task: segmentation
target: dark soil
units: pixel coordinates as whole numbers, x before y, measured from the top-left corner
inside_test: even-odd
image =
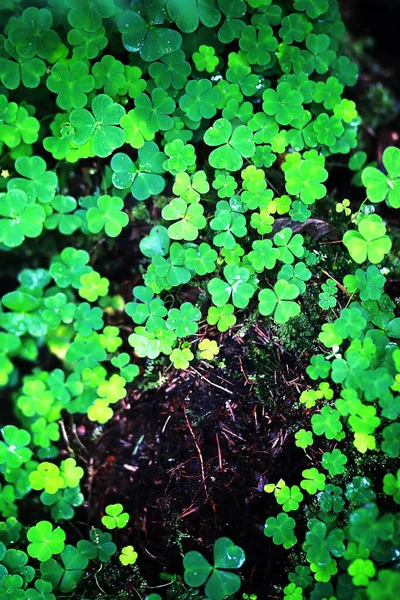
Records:
[[[129,526],[119,533],[119,542],[133,544],[139,555],[140,572],[151,586],[160,585],[159,572],[182,573],[182,554],[192,549],[211,549],[215,539],[226,534],[245,550],[247,558],[242,574],[248,590],[264,598],[276,598],[271,581],[277,586],[284,577],[287,552],[279,550],[262,532],[266,518],[277,512],[276,500],[262,490],[266,482],[278,480],[283,474],[288,483],[295,483],[300,475],[304,453],[295,447],[290,433],[291,425],[301,417],[301,411],[292,405],[305,387],[300,368],[290,356],[268,341],[268,334],[256,326],[246,337],[252,339],[253,359],[247,353],[247,347],[240,337],[225,338],[223,349],[227,369],[208,367],[204,362],[187,372],[172,371],[164,385],[156,390],[140,393],[134,390],[124,405],[95,441],[89,427],[77,428],[93,473],[87,483],[89,494],[89,515],[96,519],[89,524],[98,525],[97,520],[108,503],[121,502],[131,517]],[[266,397],[262,403],[255,393],[256,384],[249,381],[247,372],[258,372],[254,357],[267,346],[272,359],[270,393],[273,403]],[[273,404],[279,398],[278,406]]]

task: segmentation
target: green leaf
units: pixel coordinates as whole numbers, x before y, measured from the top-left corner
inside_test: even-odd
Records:
[[[110,237],[117,237],[128,223],[129,219],[128,215],[121,210],[124,208],[124,202],[119,197],[105,195],[99,197],[97,201],[97,207],[90,208],[86,216],[89,230],[93,233],[98,233],[104,229],[106,234]]]
[[[358,231],[347,231],[343,237],[343,243],[347,248],[353,260],[359,264],[361,264],[367,260],[374,264],[379,264],[390,250],[392,245],[390,238],[386,235],[386,228],[380,216],[373,214],[362,217],[358,224]]]

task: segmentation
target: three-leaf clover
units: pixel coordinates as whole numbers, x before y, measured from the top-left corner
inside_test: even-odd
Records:
[[[241,567],[245,561],[245,554],[243,550],[237,546],[228,538],[219,538],[214,545],[214,567],[197,551],[193,551],[186,553],[183,561],[184,569],[184,579],[188,586],[195,587],[199,587],[205,584],[205,594],[212,600],[223,600],[226,596],[230,596],[236,593],[239,589],[241,584],[240,577],[236,574],[231,572],[230,569],[237,569]]]
[[[291,318],[299,314],[300,312],[300,305],[292,300],[297,298],[300,292],[297,286],[283,279],[276,281],[276,283],[273,290],[269,289],[264,289],[259,292],[259,308],[261,315],[268,316],[272,314],[275,321],[280,324],[284,324]]]
[[[52,68],[46,83],[49,90],[57,94],[57,103],[61,109],[67,111],[73,108],[79,109],[84,107],[87,103],[87,93],[93,90],[95,83],[94,77],[90,75],[88,66],[82,61],[74,61],[69,65],[62,63],[56,63]]]
[[[102,523],[107,529],[124,528],[128,522],[130,517],[128,513],[123,512],[123,505],[118,503],[113,505],[108,505],[105,510],[106,515],[102,517]]]
[[[387,173],[387,176],[381,171],[374,167],[367,167],[362,171],[361,180],[366,189],[368,199],[372,202],[379,202],[386,200],[390,207],[396,208],[400,208],[400,149],[393,147],[387,147],[383,153],[382,157],[382,161]]]
[[[124,205],[124,201],[116,196],[103,195],[98,198],[97,202],[97,206],[89,209],[86,216],[89,230],[93,233],[98,233],[104,229],[106,234],[110,237],[116,237],[120,234],[122,230],[129,222],[129,216],[123,211]]]
[[[297,539],[294,533],[294,529],[296,524],[294,519],[284,512],[278,514],[277,517],[269,517],[266,521],[264,529],[264,534],[268,537],[272,537],[275,545],[283,545],[287,550],[296,544]]]
[[[321,199],[326,195],[327,191],[323,183],[328,177],[328,172],[314,160],[310,159],[304,161],[298,166],[285,170],[286,189],[289,194],[295,195],[299,195],[302,201],[306,204],[310,204],[314,203],[316,199]]]
[[[93,99],[92,106],[92,112],[84,108],[74,109],[70,115],[70,121],[72,128],[70,139],[78,146],[85,144],[91,139],[93,153],[97,156],[104,158],[112,154],[113,151],[124,144],[126,137],[125,131],[118,126],[121,118],[125,114],[125,110],[120,104],[113,102],[112,98],[105,94],[99,94]]]
[[[38,237],[42,232],[45,219],[45,213],[44,209],[41,205],[29,203],[27,194],[18,188],[5,193],[0,193],[0,240],[6,247],[13,248],[20,246],[26,237],[33,238]]]
[[[162,217],[166,220],[175,220],[177,222],[169,226],[168,231],[169,237],[174,240],[182,240],[193,241],[198,237],[199,229],[203,229],[207,223],[206,219],[203,214],[204,210],[203,206],[199,203],[193,203],[188,205],[182,198],[176,198],[166,205],[162,211]]]
[[[304,96],[299,91],[292,88],[286,81],[278,84],[276,91],[272,89],[265,90],[263,94],[263,109],[266,114],[270,116],[274,116],[277,123],[281,125],[289,125],[292,121],[302,116]]]
[[[256,289],[253,283],[249,282],[250,276],[250,272],[247,268],[234,264],[230,264],[224,267],[223,273],[226,281],[216,277],[210,280],[207,287],[212,297],[213,302],[217,307],[221,307],[227,304],[231,297],[233,305],[239,308],[243,308],[247,306]]]
[[[27,548],[28,554],[32,557],[37,559],[42,562],[49,560],[52,555],[61,553],[64,549],[66,535],[64,530],[59,527],[53,529],[53,525],[48,521],[40,521],[34,526],[29,528],[27,534],[27,538],[30,543]]]
[[[233,130],[232,125],[229,120],[221,118],[215,121],[212,126],[204,133],[204,142],[209,146],[219,146],[210,153],[209,158],[209,162],[211,166],[217,169],[225,169],[229,171],[238,171],[243,165],[243,158],[249,158],[254,154],[255,150],[252,133],[246,125],[240,125]]]
[[[346,231],[343,237],[343,243],[347,248],[352,258],[356,263],[361,264],[368,259],[371,263],[376,264],[380,263],[392,247],[392,240],[386,235],[386,228],[381,217],[375,214],[362,216],[358,224],[358,231]]]

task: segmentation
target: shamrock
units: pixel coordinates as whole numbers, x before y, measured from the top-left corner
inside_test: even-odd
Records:
[[[211,340],[207,338],[205,338],[199,343],[198,348],[200,351],[200,355],[202,359],[208,360],[212,360],[216,356],[217,356],[219,352],[219,348],[215,340]]]
[[[221,332],[225,332],[236,323],[236,318],[234,314],[234,306],[230,304],[227,304],[221,307],[216,307],[212,306],[208,309],[207,322],[211,325],[217,325],[217,329]]]
[[[224,201],[217,202],[215,217],[210,222],[211,229],[221,232],[215,236],[213,242],[215,246],[222,247],[222,246],[227,250],[231,250],[235,247],[236,243],[235,237],[243,237],[247,234],[246,221],[244,215],[234,212],[228,202]]]
[[[220,98],[220,94],[215,86],[213,87],[212,82],[207,79],[202,79],[198,80],[192,80],[187,83],[185,89],[185,94],[180,97],[179,105],[188,118],[194,121],[199,121],[203,118],[208,119],[214,117],[217,111],[217,105]]]
[[[134,551],[134,550],[133,546],[129,545],[122,548],[121,553],[119,557],[119,559],[122,565],[126,566],[135,564],[136,561],[138,557],[138,553]]]
[[[7,600],[25,600],[26,596],[25,592],[22,588],[23,588],[24,581],[22,577],[18,575],[3,574],[0,584],[0,598]]]
[[[164,171],[163,164],[165,157],[164,153],[159,151],[157,144],[153,142],[145,142],[138,152],[138,162],[136,165],[125,153],[117,153],[112,157],[111,166],[113,173],[112,180],[114,185],[119,189],[125,189],[131,187],[131,192],[134,198],[141,201],[146,199],[153,195],[157,195],[161,193],[165,186],[165,181],[161,175]]]
[[[308,524],[309,530],[306,534],[306,539],[302,547],[306,553],[306,557],[309,562],[317,564],[321,567],[328,565],[331,561],[331,555],[338,557],[342,557],[345,551],[344,538],[344,532],[340,529],[333,529],[329,530],[326,524],[315,518],[310,520]]]
[[[49,59],[57,48],[60,42],[60,37],[55,31],[51,30],[53,23],[53,18],[52,14],[48,9],[44,8],[29,7],[24,10],[21,16],[13,21],[8,33],[8,39],[20,57],[27,59],[32,58],[36,55],[44,59]]]
[[[98,233],[104,229],[106,234],[110,237],[117,237],[125,226],[129,223],[129,218],[127,214],[122,211],[124,204],[123,200],[115,196],[103,195],[98,198],[97,202],[97,206],[89,209],[86,216],[89,230],[93,233]]]
[[[56,527],[53,531],[53,525],[47,521],[40,521],[34,526],[29,528],[27,532],[27,538],[30,543],[27,548],[28,554],[32,557],[37,559],[42,562],[46,561],[51,558],[52,555],[61,553],[65,546],[65,541],[66,535],[63,529]]]
[[[113,102],[112,98],[105,94],[99,94],[93,99],[92,106],[92,110],[93,114],[84,108],[74,109],[70,115],[70,122],[73,129],[71,139],[74,143],[80,146],[86,143],[90,140],[92,145],[92,149],[95,155],[104,158],[108,156],[125,142],[126,136],[125,132],[121,128],[117,127],[121,118],[125,113],[125,109],[120,105]]]
[[[99,330],[104,326],[103,317],[103,310],[99,307],[92,308],[89,303],[85,302],[80,304],[77,307],[74,314],[74,329],[80,333],[84,337],[90,336],[93,330]]]
[[[174,198],[162,211],[162,217],[167,220],[177,220],[177,222],[169,226],[168,230],[168,234],[171,239],[193,241],[198,237],[199,229],[203,229],[206,225],[206,220],[203,215],[204,209],[202,205],[198,203],[194,203],[189,205],[181,198]]]
[[[281,25],[279,32],[280,36],[286,44],[292,44],[293,41],[300,42],[304,41],[307,35],[312,29],[312,25],[304,15],[295,13],[282,18]]]
[[[278,514],[277,517],[269,517],[266,521],[264,529],[264,534],[268,537],[272,537],[275,545],[283,545],[287,550],[296,544],[297,540],[296,536],[294,535],[295,521],[294,519],[283,512]]]
[[[387,176],[375,167],[368,167],[363,170],[361,176],[362,182],[366,189],[368,199],[372,202],[379,202],[386,200],[389,205],[394,208],[400,208],[400,149],[393,147],[387,147],[383,153],[382,157],[382,161],[387,173]]]
[[[134,148],[138,149],[143,147],[146,141],[150,141],[154,139],[155,135],[154,132],[150,131],[146,122],[139,118],[134,109],[123,115],[120,120],[120,124],[126,135],[126,142]]]
[[[304,489],[310,494],[315,494],[319,490],[324,490],[325,486],[326,475],[319,473],[317,469],[313,467],[314,468],[304,470],[301,475],[305,478],[300,482],[300,486]]]
[[[100,62],[96,62],[93,66],[92,71],[94,78],[94,85],[95,89],[103,89],[105,94],[111,96],[117,95],[126,84],[125,71],[123,64],[110,55],[103,55]]]
[[[322,354],[318,354],[313,356],[310,360],[310,364],[307,368],[306,371],[310,378],[316,381],[318,378],[325,379],[328,377],[330,370],[330,363],[326,360]]]
[[[30,460],[32,456],[32,451],[27,447],[31,441],[31,436],[26,430],[17,428],[13,425],[6,425],[1,431],[4,441],[0,441],[0,464],[6,465],[11,469],[19,469],[22,465]]]
[[[293,230],[287,227],[276,233],[273,238],[274,244],[279,248],[279,260],[287,264],[293,264],[295,256],[301,258],[304,254],[304,249],[303,245],[304,239],[301,234],[297,234],[293,235]]]
[[[297,485],[290,487],[286,485],[281,486],[283,487],[277,487],[275,490],[275,496],[277,501],[279,505],[282,505],[282,509],[286,512],[289,512],[293,510],[298,510],[300,502],[302,501],[304,497]]]
[[[88,273],[81,275],[80,280],[81,287],[79,289],[79,295],[90,302],[94,302],[101,296],[106,296],[108,292],[109,286],[109,279],[102,277],[97,271],[93,271]]]
[[[328,406],[323,406],[320,414],[314,414],[311,419],[312,426],[313,430],[316,435],[324,435],[328,439],[341,439],[342,425],[340,419],[340,413],[335,409]]]
[[[105,29],[101,24],[95,31],[88,31],[80,28],[69,30],[67,37],[68,42],[73,48],[73,57],[79,60],[92,59],[96,58],[103,49],[107,46],[108,42]]]
[[[8,103],[7,99],[4,95],[0,95],[0,141],[3,141],[9,148],[14,148],[23,142],[27,144],[31,144],[37,141],[39,134],[40,124],[38,120],[30,115],[26,108],[19,106],[13,102]]]
[[[184,87],[191,72],[191,66],[185,59],[185,55],[183,51],[179,49],[174,52],[167,54],[161,58],[160,62],[151,62],[149,69],[149,74],[154,80],[157,87],[167,89],[171,87],[178,90]]]
[[[177,139],[166,144],[164,151],[168,158],[163,165],[164,168],[174,175],[187,170],[194,166],[196,161],[196,157],[193,144],[185,144],[181,139]]]
[[[183,283],[187,283],[190,279],[190,271],[185,266],[185,251],[181,244],[175,242],[171,244],[168,260],[158,254],[152,256],[152,264],[156,273],[160,277],[165,277],[169,285],[173,286],[177,286]]]
[[[167,310],[164,305],[164,302],[159,298],[154,298],[154,292],[144,286],[136,286],[133,290],[134,297],[141,302],[131,302],[127,303],[125,309],[127,313],[133,320],[136,324],[145,324],[146,328],[149,332],[153,332],[157,329],[165,327],[165,322],[163,318],[167,315]]]
[[[7,89],[14,90],[18,88],[21,84],[27,88],[35,88],[39,86],[41,78],[46,72],[46,65],[44,61],[36,57],[28,59],[24,59],[20,57],[11,44],[8,45],[6,39],[5,47],[7,43],[7,51],[16,61],[5,58],[0,58],[0,78],[3,84]]]
[[[190,350],[189,348],[185,348],[181,349],[176,347],[170,354],[170,359],[174,367],[173,368],[186,370],[189,366],[190,362],[194,358],[194,354]]]
[[[120,369],[120,374],[128,383],[132,382],[139,373],[139,367],[135,364],[130,364],[130,355],[124,352],[119,354],[111,359],[111,364],[116,367]]]
[[[386,474],[383,479],[383,490],[385,494],[393,496],[394,501],[398,504],[400,504],[400,469],[396,472],[396,476],[390,473]]]
[[[363,263],[368,259],[371,263],[376,264],[380,263],[386,254],[390,251],[392,244],[390,238],[386,235],[386,228],[381,217],[375,214],[371,214],[362,217],[358,223],[358,231],[347,231],[343,237],[343,243],[347,248],[353,260],[359,264]]]
[[[30,473],[29,478],[30,483],[33,489],[38,490],[45,490],[46,493],[50,494],[54,494],[64,486],[64,480],[60,473],[60,471],[58,467],[52,463],[44,462],[38,466],[38,468]]]
[[[44,225],[46,229],[51,230],[58,228],[60,232],[65,235],[70,235],[73,233],[83,225],[83,219],[76,214],[72,214],[77,207],[77,203],[75,199],[70,196],[65,196],[57,195],[52,202],[52,207],[56,212],[46,218]]]
[[[105,513],[106,511],[106,515],[102,517],[102,522],[107,529],[124,528],[128,522],[130,517],[128,513],[124,513],[122,504],[116,503],[118,504],[110,505],[106,506]]]
[[[189,302],[184,302],[179,309],[173,308],[168,311],[167,328],[174,330],[178,338],[185,337],[189,335],[194,335],[198,329],[197,321],[199,321],[201,317],[201,312]]]
[[[41,416],[48,414],[54,399],[50,391],[46,389],[45,383],[38,379],[36,380],[29,380],[25,382],[22,388],[23,395],[19,396],[17,403],[18,406],[27,417],[31,417],[37,414]]]
[[[210,280],[207,287],[211,295],[213,303],[218,307],[226,305],[231,297],[233,305],[239,308],[243,308],[247,306],[256,289],[252,283],[249,283],[250,276],[250,272],[247,268],[239,266],[235,264],[230,264],[224,267],[223,273],[226,281],[215,277]]]
[[[329,49],[331,40],[327,34],[318,34],[310,33],[306,39],[306,46],[312,57],[307,57],[312,71],[315,71],[319,74],[323,74],[327,72],[331,64],[336,57],[335,51]]]
[[[209,244],[203,242],[196,248],[191,247],[185,250],[185,266],[190,270],[194,271],[201,276],[215,271],[215,266],[218,256],[217,252],[211,248]]]
[[[80,552],[91,559],[98,558],[103,564],[109,561],[112,555],[116,553],[117,549],[116,545],[112,542],[112,538],[111,534],[92,527],[89,533],[90,541],[86,540],[80,540],[77,545]]]
[[[237,546],[228,538],[218,538],[214,545],[214,566],[211,566],[209,562],[197,551],[192,551],[185,554],[183,563],[184,569],[184,579],[187,585],[194,587],[198,587],[205,584],[205,591],[207,596],[216,600],[221,600],[236,593],[239,589],[241,584],[239,576],[227,569],[239,569],[245,561],[245,554],[243,550]]]
[[[34,238],[39,236],[43,229],[43,223],[45,219],[45,212],[42,206],[35,204],[29,204],[27,194],[21,190],[15,189],[5,193],[0,193],[0,241],[6,246],[12,248],[20,246],[23,242],[25,237]]]
[[[217,169],[225,169],[229,171],[237,171],[243,166],[243,158],[249,158],[255,153],[255,145],[252,138],[252,134],[248,127],[240,124],[232,133],[232,125],[227,119],[217,119],[211,127],[204,133],[204,142],[210,146],[221,146],[210,153],[209,158],[209,162],[211,166]]]
[[[175,110],[175,102],[163,88],[155,88],[151,94],[151,98],[145,93],[138,94],[135,99],[135,106],[134,113],[140,120],[145,122],[148,129],[153,133],[155,133],[160,130],[165,131],[171,128],[173,123],[172,119],[169,115]]]
[[[312,275],[311,271],[307,268],[305,264],[299,261],[294,267],[289,264],[285,264],[280,270],[278,274],[278,280],[283,279],[297,286],[297,287],[302,295],[306,290],[306,286],[305,282],[309,280]]]
[[[344,473],[345,469],[345,465],[348,460],[346,456],[337,447],[331,452],[325,452],[322,456],[322,466],[329,472],[330,476],[335,476]]]
[[[46,171],[46,162],[40,157],[36,156],[28,157],[24,156],[18,158],[15,163],[15,167],[18,173],[27,179],[17,178],[13,178],[9,183],[9,189],[20,189],[25,191],[28,197],[31,204],[37,199],[44,204],[50,203],[54,198],[58,181],[57,175],[51,171]]]
[[[272,241],[268,239],[262,240],[255,240],[252,245],[253,250],[248,254],[248,258],[257,273],[264,271],[264,269],[272,269],[275,267],[276,263],[280,256],[279,249],[273,247]]]
[[[67,247],[61,252],[60,256],[56,258],[50,267],[50,273],[59,288],[66,288],[70,285],[78,289],[80,286],[80,278],[82,274],[91,272],[91,268],[87,264],[89,261],[90,256],[85,250],[76,250],[75,248]]]
[[[264,289],[260,291],[258,296],[259,302],[259,310],[261,314],[265,316],[273,314],[273,318],[277,323],[282,324],[286,323],[291,318],[299,314],[300,312],[300,305],[292,301],[300,294],[298,287],[283,279],[277,281],[273,290],[269,289]]]
[[[337,302],[336,297],[335,297],[338,291],[338,289],[336,284],[333,280],[329,279],[325,283],[321,285],[322,291],[319,295],[319,300],[318,304],[323,310],[327,310],[336,306]]]
[[[113,410],[109,407],[109,403],[104,399],[96,399],[93,405],[87,409],[87,415],[89,420],[97,422],[103,424],[109,421],[113,416]]]
[[[298,91],[292,88],[287,82],[283,82],[278,85],[276,91],[272,89],[265,90],[263,94],[263,110],[267,115],[275,117],[277,123],[281,125],[289,125],[294,119],[298,119],[301,115],[303,110],[302,104],[304,100],[303,95]]]
[[[172,189],[175,194],[183,199],[188,203],[197,202],[200,200],[200,195],[208,192],[210,188],[205,171],[196,171],[191,177],[188,173],[182,172],[177,173],[175,177],[175,181]]]
[[[229,175],[223,171],[217,171],[215,178],[212,184],[212,187],[217,190],[217,193],[220,198],[229,198],[233,196],[237,187],[237,183],[233,176]]]
[[[68,111],[72,108],[81,109],[87,104],[87,98],[86,94],[93,90],[95,83],[94,77],[89,74],[88,66],[83,61],[75,61],[68,65],[61,63],[56,63],[52,68],[46,82],[48,89],[52,92],[57,94],[57,103],[61,109]]]
[[[115,326],[106,326],[103,331],[103,333],[98,337],[100,345],[108,351],[106,352],[112,353],[116,351],[122,344],[122,339],[119,335],[119,328]]]
[[[313,437],[312,432],[308,431],[304,429],[300,429],[295,435],[295,440],[296,438],[295,445],[297,446],[304,449],[313,444]]]
[[[198,51],[198,52],[193,53],[192,59],[195,64],[196,68],[199,72],[203,71],[207,71],[207,73],[213,73],[218,65],[219,61],[218,57],[215,56],[215,50],[212,46],[200,45]]]
[[[114,2],[111,0],[98,0],[94,3],[89,0],[66,0],[67,6],[71,9],[68,14],[69,23],[74,27],[78,28],[82,28],[86,31],[91,32],[96,32],[102,24],[102,20],[110,18],[114,15],[116,8]]]
[[[182,38],[178,31],[167,28],[157,27],[157,20],[149,20],[150,24],[138,13],[131,11],[125,11],[117,18],[117,25],[119,30],[122,34],[122,41],[126,49],[130,52],[139,52],[142,59],[150,63],[155,61],[167,54],[178,50],[182,42]]]
[[[320,199],[326,195],[326,187],[321,183],[327,180],[328,175],[327,171],[313,160],[305,160],[297,167],[288,169],[285,173],[286,189],[289,194],[295,195],[299,194],[302,201],[306,204],[310,204],[314,203],[316,199]]]
[[[306,12],[307,16],[313,19],[316,19],[328,11],[329,5],[328,0],[295,0],[294,4],[294,8],[297,10]]]
[[[374,300],[378,300],[381,298],[386,279],[380,272],[379,268],[374,265],[369,265],[366,271],[359,269],[356,270],[355,275],[345,275],[343,282],[347,290],[351,293],[355,293],[358,289],[360,293],[360,299],[363,301]]]

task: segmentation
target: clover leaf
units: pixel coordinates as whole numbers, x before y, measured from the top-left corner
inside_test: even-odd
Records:
[[[234,314],[234,306],[230,304],[227,304],[221,307],[210,307],[208,311],[207,322],[211,325],[217,325],[217,329],[221,332],[225,332],[236,323],[236,318]]]
[[[381,273],[378,267],[374,265],[369,265],[366,271],[359,269],[356,270],[355,275],[345,275],[343,282],[347,290],[351,293],[358,291],[360,292],[360,299],[363,301],[374,300],[378,300],[381,298],[386,279]]]
[[[92,71],[94,78],[94,85],[95,89],[103,89],[105,94],[111,96],[117,95],[126,85],[125,69],[123,63],[110,55],[103,55],[101,60],[93,65]]]
[[[232,133],[232,124],[226,119],[217,119],[211,127],[204,133],[204,142],[209,146],[221,146],[210,153],[209,158],[209,162],[211,166],[217,169],[225,169],[229,171],[237,171],[243,166],[243,158],[249,158],[255,153],[255,145],[252,138],[252,134],[248,127],[244,125],[239,125]]]
[[[57,103],[61,109],[68,111],[73,108],[83,108],[87,103],[87,94],[94,88],[95,82],[94,77],[89,74],[88,66],[83,61],[75,61],[68,65],[61,63],[56,63],[52,68],[46,83],[49,90],[57,94]]]
[[[201,276],[214,272],[216,267],[215,264],[217,260],[218,256],[217,252],[211,248],[209,244],[203,242],[196,248],[191,247],[185,250],[185,265],[189,270],[194,271]]]
[[[174,330],[178,339],[190,335],[194,335],[198,329],[197,321],[199,321],[201,317],[201,312],[189,302],[184,302],[179,309],[175,308],[170,309],[168,313],[167,325],[169,329]]]
[[[157,19],[146,21],[139,13],[131,11],[125,11],[117,18],[117,25],[119,30],[122,34],[122,41],[126,49],[130,52],[139,52],[140,56],[144,61],[153,62],[161,58],[166,54],[171,53],[179,49],[182,42],[182,38],[178,31],[172,29],[157,27]]]
[[[263,94],[263,110],[267,115],[275,117],[277,123],[281,125],[289,125],[294,119],[298,119],[301,115],[303,110],[302,104],[304,100],[303,95],[298,91],[294,89],[286,82],[278,84],[276,91],[272,89],[265,90]]]
[[[43,225],[45,218],[45,212],[42,206],[35,204],[29,204],[27,194],[21,190],[15,189],[5,193],[0,193],[0,241],[6,246],[10,248],[21,246],[24,241],[25,237],[34,238],[39,236],[43,229]]]
[[[31,441],[31,436],[26,430],[17,428],[13,425],[6,425],[1,431],[4,441],[0,441],[0,464],[5,465],[12,469],[19,469],[22,465],[30,460],[32,456],[32,451],[27,447]]]
[[[299,195],[302,201],[306,204],[310,204],[314,203],[316,199],[322,199],[327,193],[326,187],[321,183],[327,180],[328,175],[327,171],[313,160],[306,160],[296,167],[288,169],[285,173],[286,185],[286,191],[290,194],[295,195]]]
[[[86,216],[89,230],[93,233],[98,233],[104,229],[106,234],[110,237],[117,237],[128,223],[129,219],[128,215],[122,211],[124,204],[123,200],[115,196],[103,195],[98,198],[97,202],[97,206],[89,209]]]
[[[122,565],[126,566],[135,564],[136,561],[138,557],[138,553],[134,551],[134,550],[133,546],[129,545],[122,548],[121,553],[119,557],[119,559]]]
[[[293,234],[292,228],[286,227],[274,235],[273,241],[279,250],[279,259],[286,264],[293,264],[295,256],[299,258],[303,257],[305,251],[303,245],[304,239],[301,234]]]
[[[42,562],[49,560],[52,555],[61,553],[64,549],[66,535],[64,530],[59,527],[53,529],[53,525],[47,521],[40,521],[34,526],[29,528],[27,534],[27,538],[30,543],[27,548],[28,554],[32,557],[37,559]]]
[[[400,208],[400,150],[395,147],[389,147],[384,150],[382,157],[382,161],[387,173],[387,176],[375,167],[366,167],[362,172],[361,176],[362,182],[366,189],[368,199],[372,202],[379,202],[386,200],[390,207],[396,208]]]
[[[362,217],[358,224],[358,231],[347,231],[343,237],[343,243],[347,248],[352,259],[360,265],[367,260],[374,264],[379,264],[390,250],[392,245],[390,238],[386,235],[386,228],[381,217],[375,214],[371,214]]]
[[[166,220],[177,220],[177,222],[169,226],[168,230],[168,234],[171,239],[193,241],[198,237],[199,229],[203,229],[206,225],[206,220],[203,215],[204,209],[202,205],[198,203],[194,203],[189,205],[181,198],[174,198],[169,204],[165,206],[162,212],[162,217]]]
[[[118,503],[113,505],[108,505],[105,510],[106,515],[102,517],[102,522],[107,529],[121,528],[125,527],[129,519],[128,513],[123,513],[123,506]]]
[[[151,94],[151,99],[146,93],[141,93],[136,96],[134,114],[138,119],[146,123],[146,126],[150,132],[155,133],[159,131],[166,131],[172,127],[173,122],[170,116],[174,111],[175,107],[175,102],[163,88],[155,88]]]
[[[175,348],[170,355],[170,359],[175,369],[181,369],[185,370],[188,369],[190,362],[194,358],[194,354],[190,350],[189,348]]]
[[[212,297],[213,303],[218,307],[226,305],[231,297],[233,305],[239,308],[243,308],[247,306],[256,289],[254,285],[249,282],[250,276],[250,272],[247,268],[239,266],[235,264],[229,264],[224,269],[223,273],[226,281],[219,278],[214,278],[210,280],[207,287]]]
[[[179,49],[174,52],[165,55],[161,57],[160,62],[153,62],[150,64],[149,71],[150,76],[154,79],[156,86],[166,89],[172,87],[178,90],[184,88],[191,71],[191,66],[185,59],[185,55],[183,51]]]
[[[212,82],[206,79],[202,79],[198,80],[192,80],[187,83],[185,89],[185,94],[180,97],[179,106],[188,117],[189,118],[194,121],[199,121],[203,118],[208,119],[214,117],[217,111],[217,105],[220,98],[220,94],[215,86],[213,87]]]
[[[269,517],[266,521],[264,529],[264,534],[268,537],[272,537],[275,545],[282,545],[287,549],[291,548],[297,543],[297,539],[293,532],[296,524],[294,519],[284,512],[278,514],[277,517]]]
[[[289,319],[299,314],[300,312],[300,305],[291,301],[297,298],[300,292],[297,286],[281,278],[274,286],[274,289],[264,289],[260,291],[258,296],[260,313],[265,316],[273,314],[273,317],[276,322],[282,324],[286,323]]]
[[[8,33],[8,38],[11,44],[16,50],[19,56],[27,59],[32,58],[36,55],[44,59],[49,59],[60,43],[60,38],[58,34],[51,29],[53,22],[53,16],[49,9],[43,8],[30,7],[25,9],[20,17],[14,20]]]
[[[112,154],[113,151],[124,144],[126,137],[125,131],[118,126],[121,118],[125,113],[125,109],[120,105],[114,102],[111,97],[105,94],[99,94],[92,100],[92,113],[84,108],[74,109],[70,115],[70,122],[72,127],[71,140],[78,146],[85,144],[90,140],[91,142],[93,153],[97,156],[104,158]]]
[[[207,596],[212,600],[223,600],[226,596],[235,594],[239,589],[241,584],[240,577],[225,569],[237,569],[241,567],[245,561],[245,555],[243,550],[237,546],[228,538],[219,538],[214,545],[214,566],[211,566],[209,562],[197,551],[192,551],[185,554],[183,563],[184,567],[184,579],[188,586],[195,587],[199,587],[205,584],[205,591]]]
[[[221,17],[220,12],[215,4],[212,0],[205,0],[201,2],[194,0],[190,0],[186,2],[182,0],[167,0],[167,10],[170,17],[177,25],[182,32],[187,33],[191,33],[195,31],[199,25],[199,21],[207,27],[215,27],[219,22]]]
[[[134,198],[141,201],[146,199],[153,195],[157,195],[161,193],[165,186],[165,181],[161,175],[164,171],[163,164],[165,157],[164,153],[160,152],[156,143],[152,142],[145,142],[142,148],[139,149],[138,156],[138,160],[136,165],[125,153],[118,153],[113,156],[111,163],[111,167],[113,171],[112,182],[119,189],[125,189],[129,188]]]

